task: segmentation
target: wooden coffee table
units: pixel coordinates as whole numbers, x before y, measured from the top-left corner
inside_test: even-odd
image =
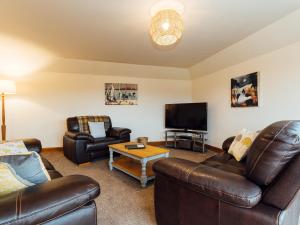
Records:
[[[124,146],[127,144],[132,144],[132,142],[125,143],[109,145],[110,156],[109,163],[109,168],[111,171],[115,168],[141,181],[141,187],[146,187],[147,182],[155,177],[154,173],[152,170],[152,166],[148,163],[149,161],[161,158],[165,158],[169,157],[169,150],[153,146],[147,145],[146,148],[142,149],[129,150]],[[114,160],[114,151],[122,155],[118,159]]]

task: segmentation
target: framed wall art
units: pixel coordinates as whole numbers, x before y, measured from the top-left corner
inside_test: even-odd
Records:
[[[138,91],[138,86],[137,84],[117,83],[105,83],[105,104],[108,105],[137,105]]]
[[[258,92],[259,92],[259,85],[258,81],[259,73],[255,72],[256,73],[252,73],[234,78],[231,79],[231,107],[257,107],[259,102]]]

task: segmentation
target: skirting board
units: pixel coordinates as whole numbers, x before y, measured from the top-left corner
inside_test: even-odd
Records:
[[[223,152],[223,150],[214,146],[208,145],[206,143],[206,148],[217,153]],[[63,149],[63,147],[47,147],[42,149],[44,150],[42,151],[62,151]],[[152,141],[147,143],[150,145],[155,146],[164,146],[165,144],[165,142],[163,141]]]
[[[42,148],[42,151],[63,151],[63,147],[45,147],[47,148]]]

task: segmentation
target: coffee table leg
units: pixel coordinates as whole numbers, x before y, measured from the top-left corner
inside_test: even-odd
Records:
[[[113,169],[113,164],[112,166],[113,160],[113,150],[111,149],[109,149],[110,155],[109,164],[109,168],[111,172]]]
[[[141,171],[142,169],[141,174],[141,185],[142,187],[146,187],[147,181],[147,174],[146,167],[147,169],[146,164],[147,166],[147,160],[144,159],[142,160],[141,161],[142,166]]]

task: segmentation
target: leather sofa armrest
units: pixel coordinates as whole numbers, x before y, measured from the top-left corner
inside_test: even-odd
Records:
[[[69,136],[68,137],[73,139],[76,140],[86,140],[93,141],[94,139],[92,135],[86,133],[78,132],[73,132],[67,131],[66,133],[65,131],[65,136]]]
[[[68,213],[82,206],[96,198],[100,193],[100,188],[98,183],[92,179],[88,177],[80,175],[73,175],[55,179],[42,184],[29,187],[7,195],[0,198],[0,224],[40,224]]]
[[[24,143],[26,147],[28,150],[29,151],[34,151],[38,153],[40,153],[42,149],[41,141],[39,139],[33,138],[29,138],[27,139],[21,139]]]
[[[252,208],[259,202],[262,196],[261,188],[252,182],[248,180],[243,176],[228,172],[204,165],[181,159],[173,158],[168,159],[164,159],[154,163],[153,168],[156,173],[166,175],[167,177],[171,177],[182,183],[186,184],[194,190],[202,194],[217,200],[242,208]]]
[[[229,149],[231,145],[235,138],[235,136],[233,136],[228,138],[223,142],[222,147],[222,149],[227,152],[228,152]]]
[[[107,133],[107,136],[112,137],[117,137],[119,138],[125,135],[127,135],[131,133],[131,130],[127,128],[115,127],[113,127],[109,129]]]

